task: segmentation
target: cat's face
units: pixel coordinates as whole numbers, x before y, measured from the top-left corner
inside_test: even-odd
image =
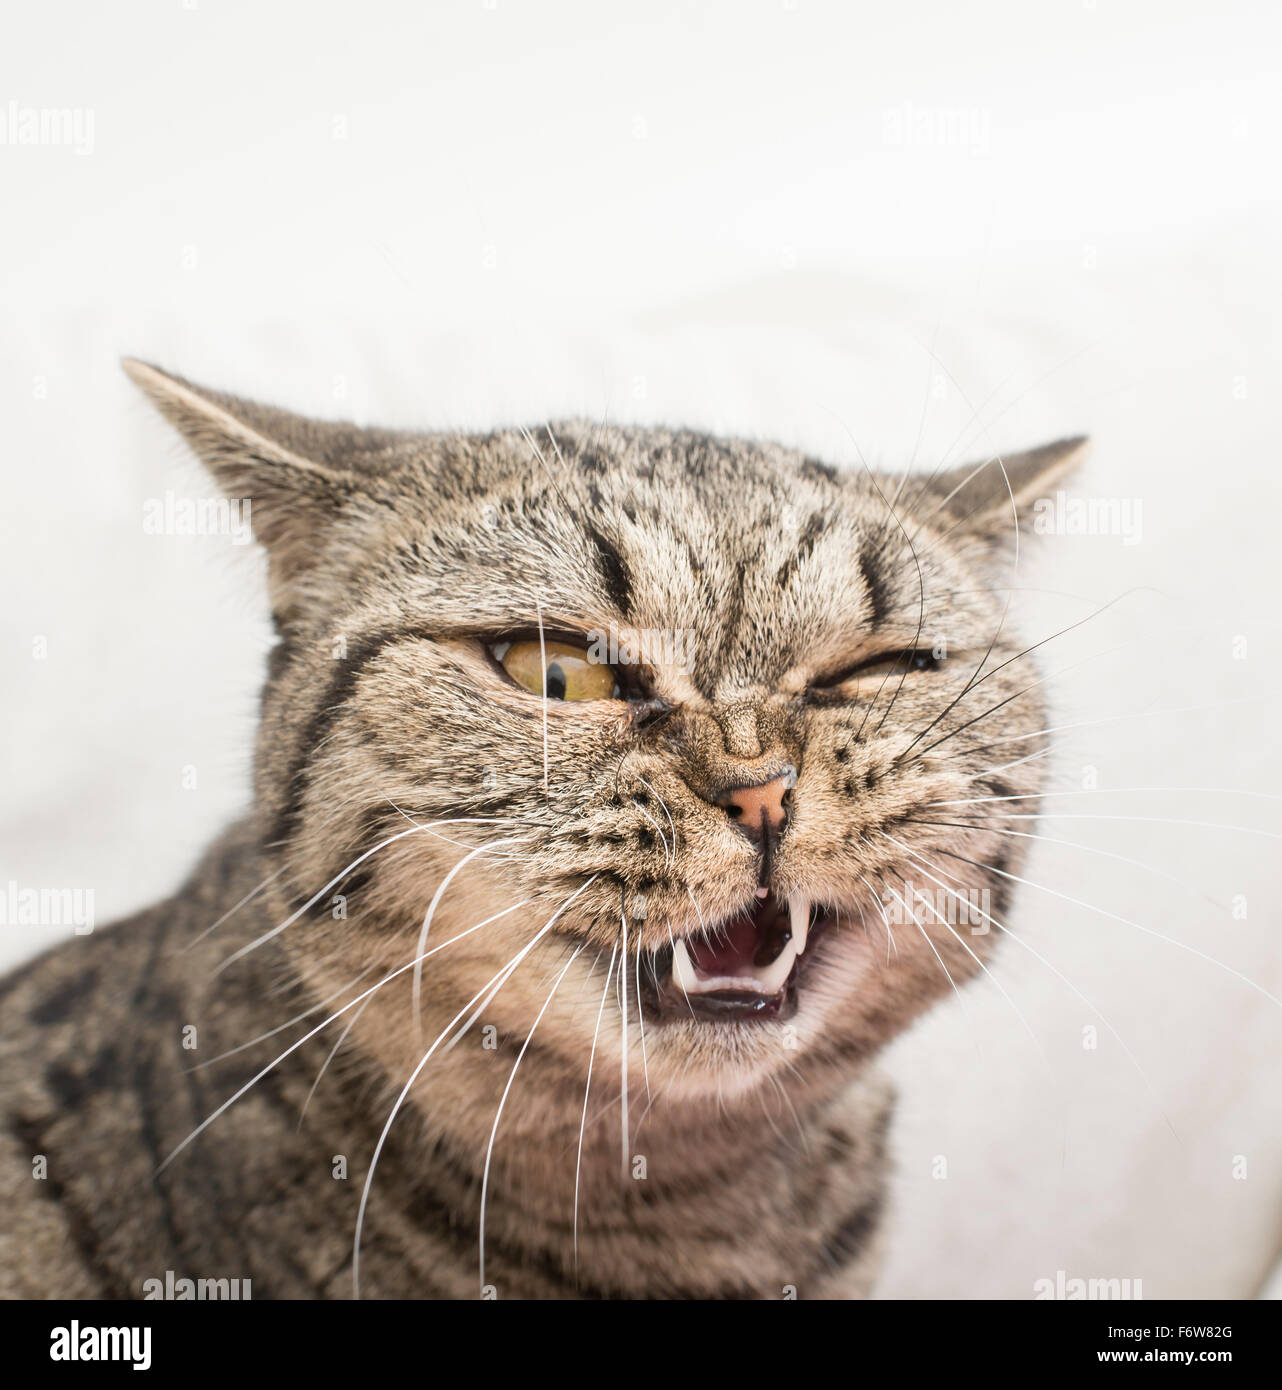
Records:
[[[263,706],[258,789],[284,916],[326,889],[282,938],[327,993],[367,968],[385,974],[434,951],[379,992],[358,1026],[397,1077],[472,1016],[515,1051],[539,1021],[531,1059],[551,1088],[580,1099],[590,1056],[620,1086],[623,1034],[635,1084],[673,1104],[727,1102],[779,1081],[817,1088],[850,1071],[931,1002],[972,976],[994,947],[1021,843],[969,801],[1037,791],[1043,720],[1036,671],[1004,620],[1006,591],[990,587],[1014,530],[1013,511],[1064,471],[1076,443],[929,481],[837,473],[786,449],[688,434],[573,424],[480,437],[371,435],[311,425],[188,388],[141,367],[135,372],[235,495],[251,496],[253,524],[273,555],[273,595],[284,636]]]

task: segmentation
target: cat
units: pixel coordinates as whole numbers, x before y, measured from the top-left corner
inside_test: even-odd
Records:
[[[1034,654],[1009,631],[998,573],[1011,561],[1021,516],[1081,460],[1082,438],[930,474],[841,470],[782,446],[684,431],[571,423],[479,435],[404,433],[310,420],[225,395],[129,359],[124,367],[247,515],[265,550],[276,633],[262,698],[251,811],[212,846],[176,897],[23,966],[3,984],[0,1292],[6,1296],[135,1297],[167,1277],[250,1281],[254,1298],[824,1298],[868,1295],[886,1238],[886,1138],[895,1098],[874,1064],[881,1046],[982,968],[1000,937],[1024,840],[1001,833],[1000,808],[973,798],[1014,796],[1034,810],[1048,746]]]

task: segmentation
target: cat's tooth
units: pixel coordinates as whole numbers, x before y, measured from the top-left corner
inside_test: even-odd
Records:
[[[674,946],[672,973],[676,984],[687,994],[700,992],[699,977],[684,940],[677,940]]]
[[[777,958],[766,968],[754,970],[752,977],[756,986],[763,995],[772,995],[778,993],[784,986],[796,960],[799,953],[795,941],[790,941]]]
[[[810,901],[804,894],[794,894],[789,897],[790,920],[792,941],[795,945],[797,955],[803,954],[807,943],[810,912]]]

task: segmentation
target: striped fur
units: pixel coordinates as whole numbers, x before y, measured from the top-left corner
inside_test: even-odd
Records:
[[[993,793],[1035,796],[1042,760],[1015,765],[1044,721],[1034,672],[988,584],[1008,545],[1012,514],[1065,473],[1080,441],[910,483],[839,472],[775,445],[576,424],[479,436],[396,435],[301,420],[128,365],[230,494],[250,498],[280,636],[263,697],[253,813],[218,843],[174,900],[38,960],[4,986],[0,1093],[5,1119],[0,1197],[13,1217],[0,1246],[0,1294],[130,1296],[169,1269],[195,1277],[252,1278],[255,1296],[344,1297],[353,1291],[353,1231],[369,1165],[393,1102],[434,1038],[448,1038],[488,980],[526,953],[467,1034],[424,1066],[380,1153],[360,1242],[360,1294],[369,1297],[848,1297],[870,1290],[880,1245],[890,1094],[871,1066],[878,1049],[989,955],[995,934],[960,935],[929,919],[888,930],[871,890],[944,880],[958,891],[989,890],[994,916],[1005,920],[1004,870],[1020,860],[989,817],[933,827],[930,802]],[[822,899],[841,919],[806,961],[791,1019],[750,1025],[638,1019],[636,969],[656,971],[672,939],[739,909],[756,888],[759,855],[715,805],[717,789],[787,759],[799,769],[792,821],[770,861],[771,885]],[[539,623],[560,632],[626,627],[695,632],[689,663],[651,669],[649,703],[547,704],[502,681],[481,641]],[[946,647],[937,670],[873,690],[828,679],[878,651]],[[412,962],[428,904],[450,873],[430,927],[418,1010]],[[283,1059],[166,1164],[200,1123],[283,1051]],[[295,1048],[310,1028],[396,971],[387,983]],[[253,900],[208,936],[208,925],[261,884]]]

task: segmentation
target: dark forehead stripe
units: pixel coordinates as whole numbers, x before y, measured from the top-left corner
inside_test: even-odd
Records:
[[[799,466],[798,471],[801,476],[811,480],[820,480],[831,483],[837,483],[839,476],[839,471],[834,466],[813,458],[805,458]]]
[[[585,529],[597,550],[606,591],[609,598],[619,612],[626,615],[630,608],[632,599],[632,583],[629,568],[616,547],[591,523],[587,523]]]
[[[871,609],[871,622],[874,627],[881,626],[889,610],[890,602],[883,571],[883,556],[874,548],[864,546],[858,550],[858,563],[868,596]]]
[[[362,635],[350,644],[346,658],[336,663],[338,669],[328,684],[319,706],[302,730],[284,785],[285,801],[272,827],[268,843],[285,843],[297,832],[301,818],[302,803],[307,788],[309,767],[317,749],[328,736],[366,667],[389,645],[413,638],[433,638],[439,634],[422,628],[381,629]]]
[[[788,584],[799,567],[812,552],[817,541],[824,533],[829,523],[829,516],[821,511],[814,511],[808,518],[793,552],[779,569],[776,578],[777,585],[782,588]]]

